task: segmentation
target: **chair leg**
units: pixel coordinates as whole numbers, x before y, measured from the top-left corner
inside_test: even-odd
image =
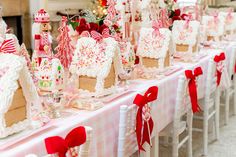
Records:
[[[152,143],[153,145],[151,149],[151,157],[159,157],[159,135],[158,134],[152,139]]]
[[[192,120],[193,115],[192,110],[190,114],[191,114],[191,117],[188,121],[188,135],[189,137],[187,146],[188,148],[188,157],[192,157],[192,122],[193,118]]]
[[[226,89],[226,93],[225,97],[226,95],[225,102],[225,125],[227,125],[229,120],[229,108],[230,94],[230,89]]]
[[[151,153],[150,150],[150,146],[146,143],[142,146],[144,146],[145,151],[146,152],[142,151],[141,150],[140,157],[150,157]]]
[[[164,146],[168,146],[169,144],[169,137],[168,136],[164,136]]]
[[[178,150],[179,140],[179,136],[173,136],[172,141],[173,139],[172,150],[172,157],[178,157]]]
[[[216,92],[216,97],[215,108],[216,112],[215,115],[215,124],[216,136],[216,140],[220,139],[219,138],[219,120],[220,122],[219,116],[220,108],[219,110],[220,106],[220,94],[219,87]]]
[[[203,128],[203,155],[206,156],[207,156],[208,148],[208,110],[204,111]]]
[[[236,115],[236,77],[235,79],[236,75],[234,75],[234,81],[233,79],[234,85],[233,84],[234,96],[234,104],[233,102],[234,106],[234,115]]]

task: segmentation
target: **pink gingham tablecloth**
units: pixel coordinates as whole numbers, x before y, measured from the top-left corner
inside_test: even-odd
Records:
[[[153,135],[154,135],[167,126],[173,120],[173,116],[175,107],[175,101],[177,89],[178,77],[183,74],[185,69],[193,69],[194,67],[201,66],[203,69],[204,74],[206,74],[208,61],[215,55],[221,52],[223,50],[217,50],[210,49],[204,50],[208,55],[197,62],[192,64],[186,63],[175,63],[184,67],[183,69],[161,80],[148,80],[150,81],[141,80],[137,81],[132,84],[132,80],[130,86],[133,91],[125,94],[116,99],[111,102],[107,103],[104,107],[98,110],[94,111],[83,111],[73,110],[66,114],[70,115],[70,117],[53,120],[51,127],[44,130],[28,137],[0,151],[0,156],[7,157],[23,157],[28,154],[32,153],[36,154],[40,156],[46,155],[46,151],[44,145],[44,140],[46,137],[58,135],[63,137],[72,129],[77,126],[84,125],[89,126],[93,128],[93,137],[91,142],[90,153],[90,157],[115,157],[117,153],[118,139],[119,111],[120,105],[131,105],[137,93],[143,93],[151,86],[155,85],[159,87],[159,91],[158,98],[152,107],[152,113],[155,113],[153,117],[155,124]],[[199,86],[199,91],[204,91],[206,75],[200,78],[201,83]],[[227,53],[231,53],[230,48],[226,48]],[[203,97],[204,92],[200,92],[199,96]]]

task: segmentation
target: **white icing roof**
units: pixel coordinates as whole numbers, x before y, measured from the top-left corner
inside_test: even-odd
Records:
[[[189,27],[186,29],[184,29],[186,22],[185,20],[176,20],[173,25],[172,32],[172,38],[174,43],[179,44],[195,45],[197,41],[197,37],[199,32],[200,22],[196,21],[190,21],[189,23]]]
[[[137,55],[142,57],[157,58],[162,58],[166,56],[166,52],[168,51],[169,47],[171,32],[168,30],[170,29],[163,28],[159,29],[160,33],[163,37],[164,38],[160,39],[152,35],[152,34],[154,30],[153,28],[141,28],[140,34],[139,45],[137,51]]]
[[[106,38],[100,43],[93,39],[94,38],[87,37],[83,37],[79,39],[78,39],[75,52],[74,53],[70,70],[72,73],[76,73],[78,75],[82,75],[92,77],[98,77],[105,78],[108,74],[110,72],[111,64],[113,61],[113,59],[117,50],[117,42],[112,38]]]
[[[37,106],[39,106],[40,103],[38,95],[36,89],[26,65],[26,62],[23,57],[21,57],[11,54],[0,54],[0,115],[6,113],[11,105],[13,98],[15,92],[18,87],[18,79],[21,86],[28,105],[33,104]]]

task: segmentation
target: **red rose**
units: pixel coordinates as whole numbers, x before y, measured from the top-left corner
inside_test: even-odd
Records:
[[[174,16],[172,19],[172,21],[179,20],[181,20],[180,16]]]
[[[114,29],[115,30],[119,29],[118,25],[113,24],[115,25],[112,26]]]
[[[174,12],[174,16],[180,16],[181,12],[180,9],[176,9]]]
[[[91,22],[90,24],[89,22],[90,27],[90,31],[94,30],[95,31],[99,31],[99,25],[96,23]]]
[[[84,18],[81,18],[79,21],[80,25],[86,25],[87,22],[86,21]]]
[[[84,25],[78,25],[80,26],[76,27],[76,31],[80,34],[84,31],[88,31],[89,29],[88,25],[86,24]]]
[[[109,28],[104,24],[102,25],[101,25],[99,29],[99,33],[102,33],[104,29]]]

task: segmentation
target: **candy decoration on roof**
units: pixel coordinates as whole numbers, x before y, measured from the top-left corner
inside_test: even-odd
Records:
[[[15,53],[16,52],[16,48],[14,42],[14,40],[12,39],[7,39],[3,41],[0,45],[0,53]]]
[[[71,43],[71,40],[69,36],[69,29],[67,25],[67,21],[68,21],[66,17],[62,17],[62,24],[59,28],[58,30],[60,33],[58,37],[57,36],[58,45],[55,49],[57,52],[58,53],[54,56],[56,57],[60,60],[63,66],[67,69],[68,69],[70,65],[72,60],[72,56],[74,49],[75,49]]]

